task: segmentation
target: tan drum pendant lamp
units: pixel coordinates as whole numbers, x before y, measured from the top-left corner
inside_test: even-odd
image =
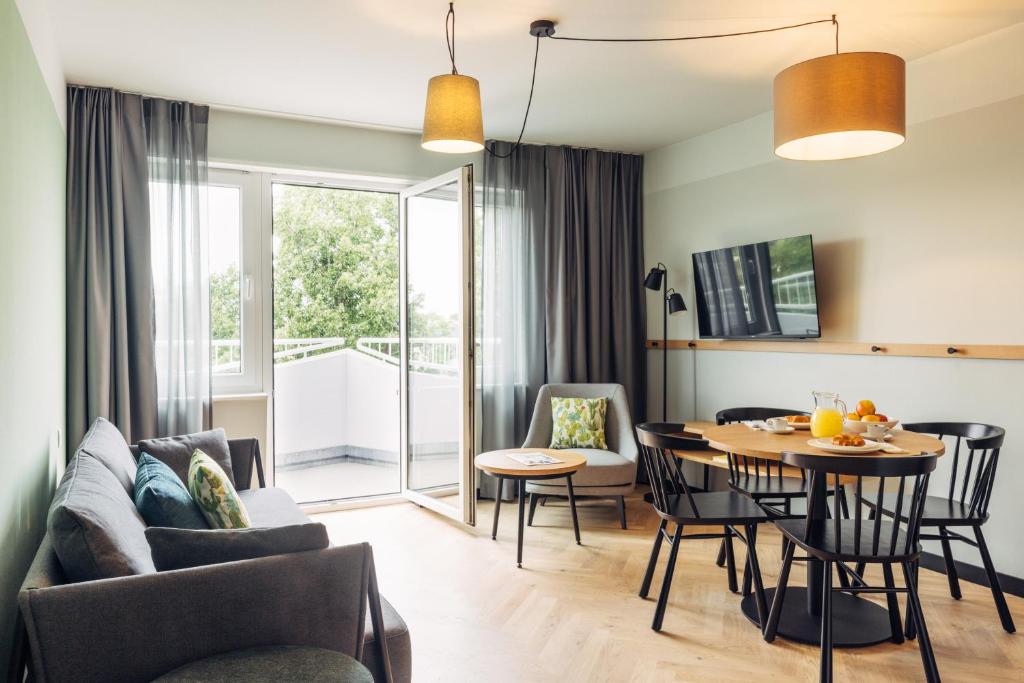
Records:
[[[468,153],[483,150],[484,140],[479,82],[475,78],[457,73],[455,63],[454,28],[454,3],[450,3],[446,23],[446,36],[452,69],[451,73],[435,76],[429,79],[421,144],[427,150],[448,153]]]
[[[879,52],[838,53],[838,22],[837,26],[836,53],[799,63],[780,72],[774,81],[774,129],[775,153],[782,158],[801,160],[833,160],[873,155],[896,147],[905,141],[905,61],[898,56]]]

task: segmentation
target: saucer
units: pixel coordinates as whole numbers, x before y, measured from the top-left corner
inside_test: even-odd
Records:
[[[795,431],[795,429],[793,426],[789,426],[780,430],[774,430],[767,427],[762,427],[762,431],[772,434],[778,434],[782,435],[791,433]]]

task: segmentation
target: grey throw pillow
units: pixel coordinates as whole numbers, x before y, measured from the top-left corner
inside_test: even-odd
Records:
[[[150,527],[145,530],[145,536],[151,548],[153,561],[158,571],[162,571],[222,563],[290,553],[317,550],[328,547],[329,541],[325,526],[320,523],[309,523],[267,528],[193,530],[162,527]]]
[[[88,453],[79,452],[68,465],[51,505],[48,517],[48,528],[56,554],[68,578],[75,582],[155,572],[145,533],[145,525],[132,500],[123,490],[117,478],[104,464]]]
[[[139,441],[137,445],[140,451],[147,453],[169,466],[187,487],[190,461],[195,449],[201,450],[217,463],[236,485],[228,443],[223,429],[218,428],[211,430],[192,434]]]
[[[107,420],[101,417],[95,420],[79,445],[76,454],[81,452],[88,453],[110,470],[121,484],[129,496],[133,494],[137,466],[128,444],[117,427]]]

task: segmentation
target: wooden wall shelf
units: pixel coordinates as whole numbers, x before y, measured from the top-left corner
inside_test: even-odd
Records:
[[[1006,360],[1024,360],[1024,345],[934,344],[846,342],[816,341],[763,341],[682,340],[672,339],[667,341],[667,348],[686,350],[791,353],[911,357],[956,358]],[[648,340],[646,344],[647,349],[662,349],[662,340]]]

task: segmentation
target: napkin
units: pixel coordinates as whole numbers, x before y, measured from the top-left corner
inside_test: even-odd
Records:
[[[910,451],[906,450],[894,445],[890,444],[883,443],[880,450],[886,453],[893,454],[910,454]]]

